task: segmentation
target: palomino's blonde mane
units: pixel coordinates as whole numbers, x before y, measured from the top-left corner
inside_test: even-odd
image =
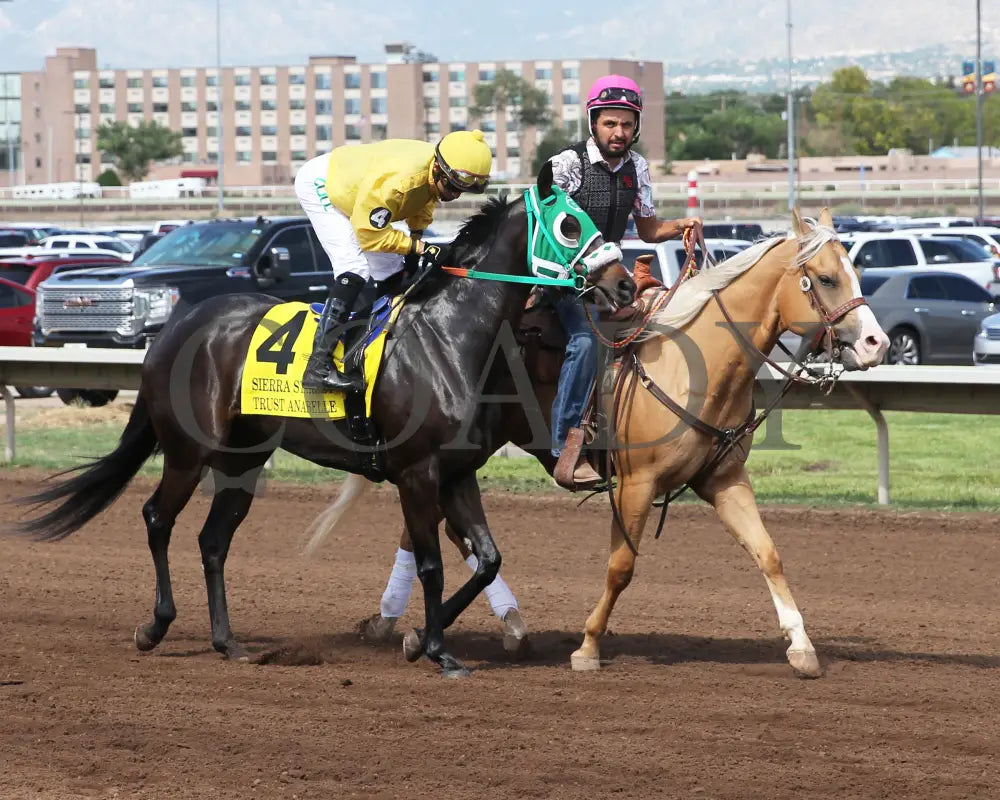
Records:
[[[831,227],[821,226],[809,220],[813,227],[807,234],[797,237],[791,232],[783,236],[776,236],[759,242],[721,263],[705,269],[682,284],[677,290],[668,307],[654,314],[651,320],[662,331],[650,330],[644,337],[663,335],[663,329],[679,329],[690,323],[701,311],[711,298],[714,291],[723,289],[761,260],[769,251],[787,239],[798,238],[799,248],[794,264],[800,265],[810,261],[830,241],[839,241],[836,233]]]

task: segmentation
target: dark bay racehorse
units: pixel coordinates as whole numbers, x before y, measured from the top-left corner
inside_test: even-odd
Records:
[[[162,640],[175,617],[167,555],[172,527],[207,469],[212,470],[216,492],[199,538],[207,587],[214,648],[231,658],[246,658],[246,651],[232,635],[227,609],[223,570],[232,536],[250,509],[257,477],[270,454],[279,447],[324,466],[359,472],[365,460],[347,439],[341,422],[245,415],[240,410],[240,380],[251,337],[261,318],[279,301],[259,294],[216,297],[173,317],[146,353],[137,401],[116,450],[26,501],[59,505],[21,527],[42,539],[61,539],[80,528],[115,500],[145,461],[158,449],[164,457],[160,484],[142,509],[157,577],[153,622],[137,627],[134,639],[139,650],[150,650]],[[372,400],[372,415],[387,443],[384,465],[386,478],[397,485],[424,592],[426,623],[421,649],[449,675],[465,674],[465,668],[445,650],[443,632],[495,576],[501,561],[485,518],[475,472],[504,440],[497,437],[503,405],[481,401],[503,377],[501,369],[485,369],[503,324],[518,320],[530,289],[530,284],[456,279],[440,276],[402,308]],[[512,203],[493,199],[466,224],[445,256],[445,263],[501,275],[528,275],[529,211],[521,198]],[[443,572],[437,525],[442,515],[469,538],[479,559],[479,569],[444,603]],[[584,278],[595,299],[615,307],[631,302],[635,284],[618,258],[593,268]],[[580,221],[564,214],[554,234],[565,243],[580,239]],[[551,169],[539,176],[539,197],[551,196]],[[585,248],[598,250],[600,239]]]

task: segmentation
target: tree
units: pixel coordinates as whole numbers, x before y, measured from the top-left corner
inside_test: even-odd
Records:
[[[103,187],[113,187],[122,186],[121,181],[117,173],[112,169],[106,169],[97,176],[96,182]]]
[[[701,96],[687,96],[674,93],[667,100],[667,121],[669,134],[667,146],[667,160],[744,158],[752,152],[776,158],[786,137],[786,125],[779,114],[785,109],[773,96],[728,92],[718,92]]]
[[[546,161],[559,152],[570,146],[573,142],[565,129],[559,126],[554,126],[549,129],[538,145],[532,165],[533,173],[537,175]]]
[[[182,153],[182,134],[154,122],[142,122],[137,126],[133,127],[124,122],[117,121],[101,125],[97,130],[97,150],[111,155],[119,173],[132,181],[142,180],[148,174],[150,161],[179,157]]]
[[[515,129],[519,134],[521,164],[527,164],[528,160],[523,133],[523,127],[540,127],[548,124],[552,117],[548,95],[518,75],[508,70],[499,70],[492,82],[483,82],[476,85],[474,92],[475,104],[468,110],[471,116],[478,119],[493,112],[498,118],[505,117],[507,110],[511,111],[514,119]]]

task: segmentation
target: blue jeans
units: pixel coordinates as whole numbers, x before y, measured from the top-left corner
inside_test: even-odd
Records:
[[[579,426],[596,374],[597,340],[587,320],[583,303],[573,295],[558,298],[554,304],[559,320],[568,335],[568,342],[560,374],[557,392],[552,409],[552,455],[558,458],[570,429]],[[596,319],[595,312],[591,308],[591,316]]]

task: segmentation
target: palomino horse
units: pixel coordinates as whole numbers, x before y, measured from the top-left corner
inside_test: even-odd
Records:
[[[475,472],[495,449],[499,407],[479,399],[491,394],[500,375],[485,369],[501,326],[520,317],[534,276],[528,246],[530,226],[541,233],[539,202],[520,199],[508,205],[504,199],[492,199],[465,226],[446,255],[447,262],[498,277],[488,282],[437,277],[403,307],[372,400],[372,416],[385,439],[384,476],[397,485],[424,590],[426,625],[421,648],[448,675],[466,674],[464,667],[445,650],[443,631],[496,575],[501,561],[483,512]],[[176,616],[166,555],[172,526],[207,469],[214,471],[216,493],[199,539],[207,586],[214,648],[231,658],[246,658],[246,650],[232,637],[222,570],[234,532],[249,510],[258,473],[278,446],[321,465],[359,472],[368,468],[369,458],[348,440],[341,422],[242,414],[240,378],[254,329],[276,300],[258,294],[216,297],[172,318],[146,354],[138,399],[116,450],[27,501],[61,504],[21,527],[45,540],[68,536],[112,503],[155,449],[163,452],[162,481],[142,509],[156,574],[156,598],[152,623],[136,628],[135,641],[140,651],[154,648]],[[603,247],[590,219],[573,204],[544,233],[574,252],[578,278],[611,306],[631,303],[635,285],[613,248]],[[480,564],[472,577],[445,602],[438,525],[442,514],[473,542]],[[538,199],[560,201],[548,170],[539,177]],[[596,240],[580,235],[593,229]]]
[[[665,308],[653,316],[654,330],[623,359],[619,396],[628,399],[610,410],[622,449],[617,460],[618,481],[613,497],[619,512],[612,522],[611,549],[604,594],[586,622],[584,644],[570,657],[574,670],[599,669],[599,638],[604,634],[616,600],[632,579],[638,549],[653,498],[687,485],[714,506],[725,527],[761,568],[776,608],[780,629],[790,641],[786,656],[796,674],[814,678],[821,674],[820,665],[784,576],[779,555],[761,519],[745,465],[752,441],[738,438],[753,415],[753,383],[761,361],[787,329],[805,337],[825,336],[830,353],[847,369],[864,369],[880,364],[889,341],[862,296],[857,274],[835,234],[830,213],[824,209],[815,226],[806,225],[795,212],[793,237],[759,243],[720,266],[704,270],[681,285]],[[735,440],[738,446],[727,448],[725,442]]]
[[[697,422],[720,430],[737,429],[750,416],[754,375],[765,353],[771,352],[780,334],[789,329],[809,337],[828,328],[847,369],[863,369],[881,362],[888,340],[861,296],[856,274],[834,233],[830,214],[824,210],[817,227],[809,228],[795,215],[795,238],[769,240],[681,285],[659,318],[661,335],[652,336],[633,350],[651,387],[685,403],[688,409],[700,406]],[[760,518],[744,467],[750,444],[748,436],[717,464],[712,464],[718,449],[716,436],[679,417],[631,376],[635,391],[631,404],[617,409],[617,437],[624,454],[616,499],[629,536],[627,540],[617,519],[612,527],[612,551],[604,596],[587,623],[585,643],[572,657],[573,669],[590,670],[599,668],[598,638],[604,633],[614,602],[631,580],[636,556],[630,545],[638,546],[653,497],[691,482],[700,496],[714,504],[725,526],[761,567],[778,611],[780,629],[792,640],[787,657],[799,675],[818,676],[818,661],[782,572],[780,559]],[[370,483],[351,475],[335,502],[315,521],[307,552],[312,552]],[[523,414],[509,415],[504,429],[510,442],[528,443],[532,436]],[[362,624],[369,639],[387,638],[393,623],[377,614]],[[504,625],[505,647],[516,652],[526,636],[523,624],[516,630]],[[532,381],[543,410],[548,407],[543,398],[553,388],[533,374]],[[692,352],[705,360],[697,371],[709,379],[698,386],[691,377]],[[733,332],[727,315],[752,337],[752,347]],[[552,459],[546,451],[531,451],[551,473]],[[448,525],[448,536],[461,550],[463,535]],[[404,651],[411,652],[418,644],[411,634],[404,639]],[[408,544],[405,530],[401,546]]]

